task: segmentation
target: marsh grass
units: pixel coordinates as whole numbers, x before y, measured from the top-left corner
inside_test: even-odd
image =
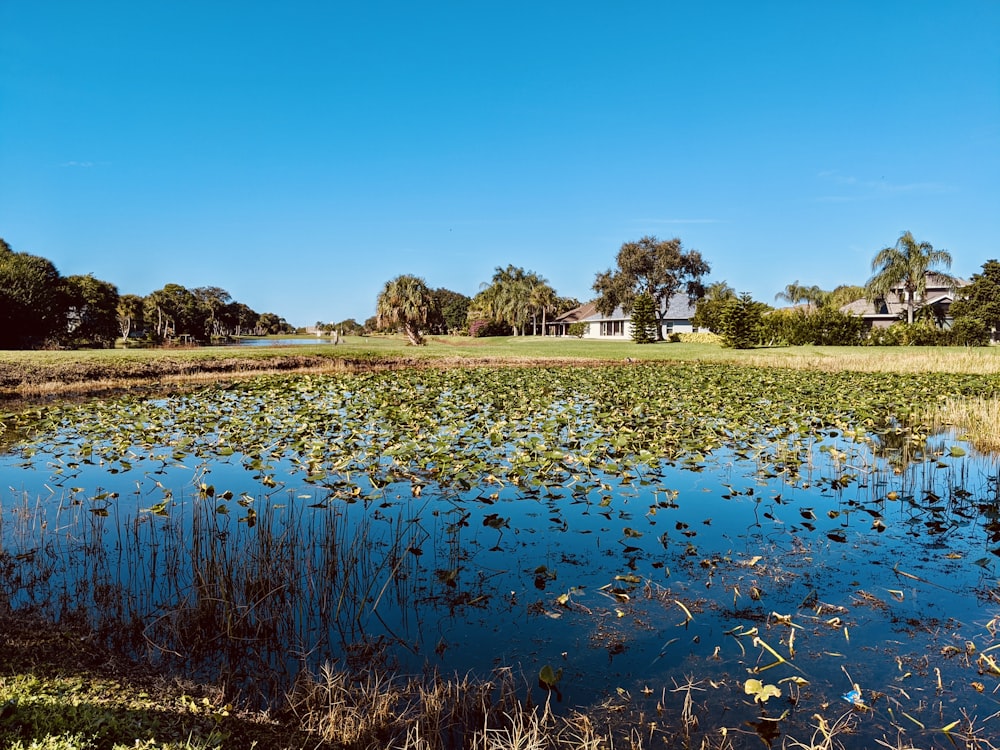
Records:
[[[961,438],[967,440],[980,452],[1000,452],[1000,399],[981,397],[963,399],[949,398],[935,406],[928,408],[922,416],[935,429],[955,428]]]

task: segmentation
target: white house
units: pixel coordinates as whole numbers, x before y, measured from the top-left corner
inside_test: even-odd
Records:
[[[560,316],[550,323],[550,333],[554,335],[567,335],[570,324],[581,323],[585,326],[583,337],[590,339],[617,340],[631,340],[632,334],[631,319],[619,306],[609,315],[604,315],[597,310],[595,302],[591,301]],[[695,307],[686,294],[675,294],[669,300],[666,308],[661,315],[663,337],[667,338],[671,333],[692,333],[698,330],[691,321],[695,313]]]

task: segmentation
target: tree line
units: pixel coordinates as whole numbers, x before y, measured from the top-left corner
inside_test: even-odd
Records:
[[[376,314],[366,326],[373,330],[390,331],[401,330],[413,345],[423,344],[425,334],[465,333],[474,337],[493,335],[544,335],[548,319],[580,306],[578,299],[560,296],[545,278],[534,272],[511,264],[505,267],[497,267],[491,281],[483,283],[480,291],[472,298],[447,289],[431,290],[423,279],[411,274],[403,274],[386,282],[376,300]]]
[[[170,342],[209,342],[247,335],[262,335],[294,332],[294,328],[275,313],[258,313],[243,303],[236,301],[223,288],[211,286],[189,289],[177,284],[169,284],[145,296],[130,294],[121,295],[115,285],[89,274],[63,277],[49,259],[14,250],[0,238],[0,349],[24,349],[48,347],[112,347],[118,338],[160,344]]]
[[[737,348],[749,348],[761,345],[939,345],[986,346],[1000,329],[1000,262],[992,258],[965,284],[947,272],[953,262],[951,254],[926,242],[918,242],[909,231],[904,231],[895,243],[878,251],[872,261],[872,275],[864,286],[842,285],[830,291],[793,282],[776,295],[774,299],[789,302],[794,307],[775,310],[745,294],[739,295],[724,282],[712,285],[699,305],[693,322],[720,334],[725,345]],[[904,308],[905,316],[887,327],[869,327],[861,317],[840,309],[860,298],[879,305],[893,299]],[[954,298],[946,319],[938,308],[927,305],[928,281],[932,277],[938,285],[947,286]]]
[[[860,345],[935,344],[986,345],[1000,326],[1000,262],[990,259],[966,286],[939,267],[951,268],[951,253],[915,239],[908,230],[894,244],[877,251],[872,261],[872,275],[864,285],[841,285],[830,291],[793,282],[774,297],[793,306],[778,310],[745,294],[739,294],[725,281],[704,285],[711,268],[698,251],[685,249],[680,239],[661,240],[652,235],[621,244],[614,267],[597,274],[593,286],[596,310],[605,316],[619,308],[630,317],[632,339],[640,344],[661,340],[670,299],[683,293],[696,308],[692,325],[717,333],[726,347],[747,348],[760,345]],[[579,305],[576,299],[559,297],[545,279],[532,272],[510,265],[496,268],[494,276],[464,308],[464,322],[461,312],[441,331],[434,330],[442,309],[439,301],[420,276],[405,274],[388,281],[376,300],[377,316],[368,324],[375,329],[404,331],[414,345],[423,342],[423,332],[467,332],[471,335],[519,335],[545,331],[547,315],[559,315]],[[840,309],[860,299],[881,306],[892,297],[905,309],[905,319],[887,328],[871,327],[862,317]],[[930,276],[949,285],[954,296],[949,322],[941,318],[939,309],[924,305]]]

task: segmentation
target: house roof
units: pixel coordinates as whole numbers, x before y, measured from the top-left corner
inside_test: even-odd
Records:
[[[556,317],[552,322],[557,323],[574,323],[585,319],[593,315],[596,311],[596,302],[590,301]]]

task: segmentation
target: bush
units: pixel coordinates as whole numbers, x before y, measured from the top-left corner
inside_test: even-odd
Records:
[[[865,325],[862,318],[842,312],[834,308],[826,307],[810,312],[799,309],[791,310],[776,310],[765,315],[762,320],[761,339],[771,344],[796,346],[811,344],[816,345],[843,346],[858,345],[865,340]]]
[[[588,324],[581,322],[577,322],[569,325],[567,331],[567,335],[582,338],[586,333],[588,328]]]
[[[707,344],[722,344],[721,336],[711,332],[699,332],[697,333],[684,333],[672,334],[678,337],[678,341],[684,343]]]
[[[506,334],[508,330],[505,325],[481,319],[477,319],[470,324],[468,331],[470,337],[478,337],[501,336]]]
[[[940,328],[931,321],[923,320],[911,324],[901,322],[895,323],[887,328],[872,328],[864,343],[873,346],[936,346],[947,345],[951,340],[951,336],[948,330]]]
[[[964,346],[987,346],[990,341],[990,332],[984,322],[978,319],[963,317],[955,320],[949,332],[950,341],[953,345]]]

